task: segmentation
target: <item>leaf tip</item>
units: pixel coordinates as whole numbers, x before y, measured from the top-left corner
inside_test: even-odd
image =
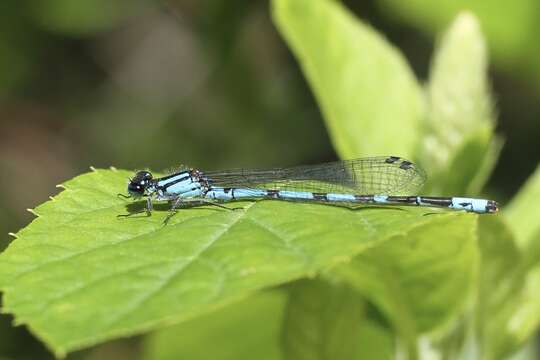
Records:
[[[459,13],[456,17],[456,22],[462,26],[464,27],[468,27],[472,29],[476,29],[479,27],[479,23],[478,19],[474,13],[468,10],[464,10]]]
[[[470,38],[481,48],[485,47],[485,46],[480,23],[477,17],[473,12],[467,11],[461,11],[455,18],[453,22],[450,26],[450,31],[456,35],[452,36],[457,38],[462,41]]]

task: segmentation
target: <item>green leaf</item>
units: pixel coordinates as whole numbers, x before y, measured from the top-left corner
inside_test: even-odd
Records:
[[[538,241],[539,237],[532,236],[540,230],[540,225],[538,221],[540,217],[540,211],[539,207],[535,205],[540,201],[540,167],[537,168],[533,175],[528,179],[526,183],[521,189],[508,206],[506,206],[503,213],[508,221],[508,225],[512,230],[515,235],[518,246],[522,248],[527,248],[532,241]]]
[[[480,222],[480,242],[482,257],[482,267],[477,308],[477,322],[482,351],[486,359],[499,359],[509,355],[517,350],[534,335],[540,323],[540,246],[536,246],[534,250],[525,255],[521,254],[513,241],[513,237],[509,228],[498,217],[484,217]]]
[[[476,307],[478,335],[480,346],[487,359],[498,358],[507,353],[516,344],[511,344],[512,340],[508,330],[508,321],[520,300],[518,295],[524,284],[524,274],[522,264],[522,257],[513,241],[512,234],[498,216],[484,217],[479,221],[479,244],[481,252],[481,268],[477,302]]]
[[[494,165],[500,145],[493,143],[494,118],[487,74],[487,56],[486,45],[476,18],[471,13],[461,13],[444,35],[436,51],[431,68],[430,81],[427,89],[429,106],[428,130],[423,141],[420,157],[424,166],[432,178],[431,187],[433,192],[446,194],[461,193],[469,190],[470,185],[474,183],[475,190],[483,185]],[[485,163],[483,172],[479,174],[478,169]]]
[[[438,332],[433,334],[428,337],[424,337],[420,340],[422,345],[420,358],[461,359],[459,360],[470,359],[474,359],[478,357],[479,349],[475,336],[475,330],[470,319],[475,317],[470,312],[465,312],[454,320],[454,324],[443,331]]]
[[[360,329],[357,340],[361,349],[361,359],[395,359],[395,334],[388,328],[375,319],[365,317],[360,325]]]
[[[370,27],[357,19],[338,2],[329,0],[274,0],[272,9],[275,23],[299,62],[321,108],[335,148],[342,159],[379,154],[396,154],[407,157],[412,156],[421,136],[420,123],[424,115],[422,92],[411,70],[400,52],[387,42],[383,37]]]
[[[460,225],[458,233],[472,227],[476,215],[449,212],[424,217],[426,209],[364,208],[357,211],[333,206],[275,201],[243,202],[237,203],[243,210],[228,211],[214,207],[184,209],[171,219],[169,225],[163,227],[168,205],[159,206],[150,217],[140,216],[118,219],[116,215],[125,213],[130,201],[115,196],[125,190],[126,178],[133,174],[126,171],[98,170],[77,177],[64,184],[65,191],[34,210],[39,216],[28,226],[17,233],[17,238],[0,256],[0,288],[4,293],[4,312],[13,313],[18,324],[25,324],[58,355],[117,337],[126,336],[181,322],[245,297],[258,290],[310,275],[339,263],[397,234],[406,234],[412,229],[432,222],[448,228],[447,234],[454,232],[454,226]]]
[[[276,360],[282,358],[280,344],[280,332],[283,319],[283,313],[287,299],[285,291],[269,291],[256,294],[242,301],[230,305],[211,313],[169,328],[158,331],[148,336],[144,343],[144,349],[143,360],[209,359],[216,360],[240,360],[245,359]]]
[[[451,162],[446,168],[430,177],[429,191],[439,194],[445,194],[449,196],[457,194],[467,194],[471,195],[478,194],[489,177],[496,164],[503,142],[496,137],[494,139],[492,129],[482,128],[464,137],[461,145],[455,149]]]
[[[394,349],[392,337],[367,320],[365,303],[358,293],[343,285],[333,284],[320,280],[303,280],[293,284],[286,310],[283,333],[285,359],[304,360],[331,359],[345,359],[349,360],[370,358],[391,359]],[[372,341],[378,345],[375,352]]]
[[[337,266],[331,273],[349,284],[362,293],[365,298],[373,302],[389,319],[407,347],[408,354],[413,358],[417,356],[415,347],[418,335],[447,325],[471,303],[476,280],[478,257],[476,245],[476,218],[456,213],[454,218],[442,218],[437,215],[428,223],[420,224],[407,233],[400,234],[379,246],[371,248],[357,256],[351,263]]]
[[[528,270],[525,279],[525,285],[518,297],[520,301],[515,308],[515,311],[507,323],[514,347],[509,350],[516,350],[536,334],[540,325],[540,264]]]
[[[484,145],[483,151],[479,151],[478,154],[483,154],[483,158],[473,162],[479,165],[473,170],[473,174],[469,177],[465,174],[464,178],[471,179],[467,184],[465,189],[465,193],[470,194],[476,194],[480,193],[482,189],[489,179],[496,165],[504,143],[503,139],[497,135],[493,136],[492,130],[490,129],[483,132],[484,136],[489,136],[491,141],[478,139],[478,141],[472,140],[471,143],[474,147],[474,142],[481,146]],[[467,149],[469,143],[465,141],[465,146],[461,149]],[[460,159],[460,153],[457,153],[456,159]],[[458,161],[454,161],[453,166],[457,165],[459,160]],[[464,159],[462,163],[467,163]],[[483,136],[481,134],[474,134],[476,135]],[[461,153],[466,154],[466,151]],[[456,171],[460,171],[457,168]]]

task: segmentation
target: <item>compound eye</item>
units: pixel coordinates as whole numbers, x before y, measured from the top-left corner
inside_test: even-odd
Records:
[[[151,180],[152,178],[152,174],[150,172],[146,171],[141,171],[142,174],[141,174],[145,180]]]
[[[141,182],[145,180],[150,180],[153,178],[151,173],[147,171],[139,171],[138,173],[137,171],[135,178],[133,179],[137,182]]]
[[[136,196],[140,196],[144,194],[144,187],[142,186],[138,183],[130,182],[128,185],[128,192],[133,195]]]

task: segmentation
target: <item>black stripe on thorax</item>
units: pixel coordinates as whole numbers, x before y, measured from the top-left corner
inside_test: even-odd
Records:
[[[175,180],[169,182],[165,184],[161,184],[159,185],[161,189],[166,189],[171,186],[176,184],[187,180],[190,179],[190,175],[188,174],[185,175]],[[164,180],[168,180],[174,178],[174,176],[180,176],[180,174],[177,174],[173,176],[167,176],[169,177],[157,179],[157,182],[158,184]]]
[[[182,171],[180,172],[179,172],[164,176],[157,179],[155,180],[160,181],[168,180],[170,179],[183,174],[187,175],[189,178],[189,172],[187,171]]]

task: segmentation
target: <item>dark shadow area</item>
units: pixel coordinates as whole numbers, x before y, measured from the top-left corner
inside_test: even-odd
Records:
[[[25,326],[13,326],[13,316],[6,314],[0,314],[0,359],[25,360],[44,359],[42,360],[54,359],[54,357],[45,347],[45,346],[30,333]],[[0,292],[0,306],[3,306],[3,296]]]

